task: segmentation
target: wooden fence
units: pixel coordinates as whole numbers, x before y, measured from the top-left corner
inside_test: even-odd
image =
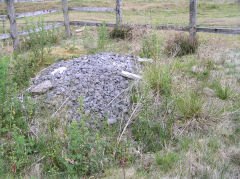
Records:
[[[68,0],[62,0],[62,8],[58,9],[52,9],[40,11],[30,12],[25,13],[15,14],[14,4],[14,0],[6,0],[8,9],[8,15],[1,15],[0,17],[3,21],[8,18],[10,23],[10,34],[0,34],[0,40],[5,39],[11,37],[13,41],[13,47],[15,51],[19,50],[19,35],[25,35],[30,32],[23,31],[18,33],[16,21],[17,18],[21,18],[25,17],[42,15],[59,12],[63,11],[64,17],[64,21],[58,22],[54,28],[62,27],[64,24],[67,38],[71,36],[70,25],[98,26],[103,25],[100,23],[87,22],[77,21],[70,21],[69,16],[69,11],[102,12],[116,12],[116,24],[106,24],[107,26],[112,27],[118,25],[122,25],[122,0],[116,0],[116,8],[94,7],[74,7],[68,8]],[[197,27],[197,0],[189,0],[189,5],[190,9],[189,14],[189,27],[162,26],[158,26],[154,28],[160,30],[167,30],[188,31],[191,38],[196,38],[198,32],[218,33],[227,34],[240,34],[240,29],[232,29],[208,28],[200,27],[202,28]],[[153,28],[152,26],[146,25],[136,25],[140,28]],[[46,26],[45,29],[50,29],[50,26]],[[125,26],[133,26],[131,25],[124,25]],[[36,29],[39,31],[40,29]]]

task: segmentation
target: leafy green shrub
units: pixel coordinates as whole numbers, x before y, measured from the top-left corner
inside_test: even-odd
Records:
[[[34,106],[29,102],[28,98],[24,95],[24,98],[20,100],[17,96],[17,92],[16,87],[12,81],[12,76],[16,76],[19,74],[11,74],[10,72],[9,57],[0,57],[0,134],[2,141],[2,153],[0,156],[0,161],[2,161],[4,167],[1,169],[3,173],[11,172],[16,173],[16,172],[20,173],[25,166],[31,164],[28,154],[31,153],[30,147],[31,145],[31,141],[28,137],[29,128],[27,121],[31,118],[34,111]]]
[[[110,38],[115,39],[126,39],[131,40],[132,38],[132,30],[134,30],[130,27],[120,26],[115,26],[113,30],[110,33]]]
[[[191,38],[190,36],[183,33],[180,33],[168,39],[165,44],[164,51],[168,56],[183,56],[189,54],[195,53],[197,51],[198,45],[198,40],[196,39]]]
[[[145,38],[144,39],[142,43],[142,49],[141,47],[140,57],[147,58],[152,58],[156,59],[160,56],[162,44],[161,39],[160,41],[155,33],[154,35],[148,36]]]
[[[179,111],[181,117],[185,119],[188,119],[194,117],[198,117],[201,115],[203,108],[203,101],[201,97],[196,94],[196,93],[192,91],[187,91],[189,92],[185,92],[182,96],[177,96],[175,100],[176,105]]]
[[[216,94],[218,97],[219,98],[223,100],[225,100],[229,98],[231,94],[231,89],[229,85],[226,85],[224,88],[219,81],[215,80],[211,85],[211,89],[212,88],[214,89]]]
[[[28,21],[26,21],[26,27],[28,32],[27,40],[23,43],[22,48],[22,50],[30,50],[32,53],[34,57],[34,58],[38,60],[38,63],[39,65],[50,52],[51,50],[51,45],[58,43],[59,40],[61,36],[62,35],[58,32],[56,30],[54,27],[55,24],[53,24],[53,26],[52,30],[45,30],[44,27],[45,26],[44,23],[43,19],[38,21],[36,25],[32,20],[31,24],[28,23]]]
[[[103,158],[102,155],[102,149],[101,142],[97,134],[94,138],[90,138],[91,134],[89,133],[88,129],[84,127],[84,123],[82,122],[80,126],[75,123],[72,124],[72,129],[71,127],[70,134],[69,153],[68,157],[74,161],[75,163],[72,168],[76,174],[81,175],[79,176],[95,174],[101,172],[102,172],[102,166],[101,162]],[[71,164],[66,166],[68,166],[68,167],[73,165]]]
[[[147,66],[144,72],[145,81],[149,84],[149,85],[155,92],[159,92],[164,95],[169,95],[171,91],[172,85],[172,78],[169,73],[168,71],[169,71],[168,67],[164,66],[164,67],[161,65],[157,63],[154,63],[149,66]]]
[[[36,63],[36,59],[29,57],[31,58],[29,58],[22,56],[17,56],[13,61],[13,65],[11,69],[12,74],[19,74],[17,75],[13,75],[12,79],[14,83],[16,83],[18,87],[19,88],[21,89],[29,85],[29,79],[34,76],[37,71],[39,68],[39,67]]]
[[[156,157],[156,163],[161,166],[162,170],[165,172],[169,171],[170,169],[174,167],[174,165],[178,162],[180,158],[178,154],[174,152],[167,152],[162,155],[157,154]]]

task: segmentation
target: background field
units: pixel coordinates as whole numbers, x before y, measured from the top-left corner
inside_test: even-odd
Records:
[[[162,0],[129,0],[125,1],[123,0],[123,23],[127,24],[140,24],[163,25],[188,26],[189,20],[189,1],[187,0],[170,1]],[[198,27],[213,27],[236,28],[240,28],[240,2],[236,0],[228,0],[222,1],[214,0],[210,1],[204,0],[198,0]],[[93,22],[101,22],[105,21],[111,23],[115,23],[115,13],[87,12],[70,12],[70,20],[86,21]],[[57,8],[61,8],[61,1],[48,1],[44,2],[16,3],[16,13],[30,12],[40,10],[44,10]],[[89,1],[82,1],[69,1],[69,7],[115,7],[115,0]],[[58,13],[41,16],[46,21],[63,21],[62,11]],[[26,20],[31,21],[31,20],[36,21],[40,18],[38,16],[24,19],[18,19],[17,21],[19,29],[24,30]],[[6,20],[5,25],[2,20],[0,27],[0,33],[9,31],[9,25]],[[2,4],[0,6],[0,14],[6,14],[6,6]]]

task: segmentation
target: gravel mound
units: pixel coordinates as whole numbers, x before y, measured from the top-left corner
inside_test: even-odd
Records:
[[[35,98],[39,98],[39,96],[45,96],[43,105],[53,107],[56,112],[61,107],[67,108],[67,115],[69,120],[73,120],[80,121],[82,116],[79,112],[81,105],[78,99],[83,98],[83,113],[87,115],[91,115],[101,119],[106,118],[109,123],[114,123],[118,120],[124,119],[128,115],[130,106],[131,106],[129,98],[126,92],[131,82],[120,74],[123,70],[132,73],[136,73],[137,67],[136,59],[132,56],[126,55],[122,56],[118,54],[110,53],[102,53],[95,55],[91,55],[66,61],[62,61],[55,64],[42,71],[32,80],[32,84],[30,88],[30,91]]]

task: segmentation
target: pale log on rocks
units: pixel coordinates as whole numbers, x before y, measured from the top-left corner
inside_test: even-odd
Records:
[[[153,61],[153,59],[141,58],[137,58],[137,61],[140,62],[145,62],[152,63]]]
[[[138,75],[131,73],[130,73],[126,71],[122,71],[121,74],[123,76],[130,79],[137,80],[138,80],[142,79],[142,77]]]

